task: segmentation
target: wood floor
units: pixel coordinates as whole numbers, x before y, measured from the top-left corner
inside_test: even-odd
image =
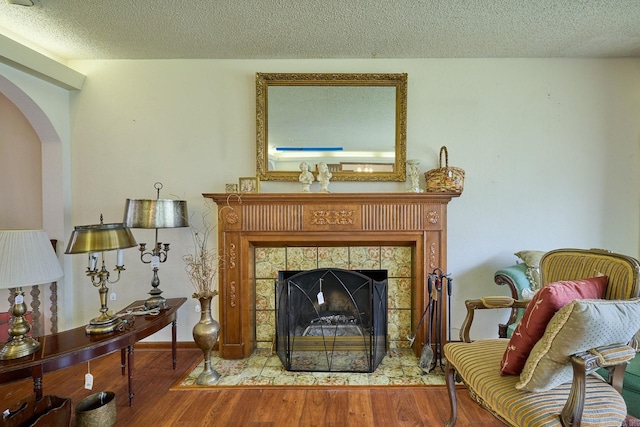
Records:
[[[244,426],[252,427],[265,426],[334,426],[338,427],[355,426],[442,426],[448,417],[449,403],[444,387],[414,387],[402,389],[335,389],[331,390],[305,389],[197,390],[169,391],[170,387],[185,374],[190,367],[202,357],[198,349],[179,349],[176,371],[171,370],[171,354],[169,350],[147,349],[136,348],[134,386],[135,395],[133,408],[128,406],[126,377],[121,376],[119,352],[91,361],[89,366],[94,378],[93,391],[84,389],[84,377],[87,371],[86,364],[46,374],[44,378],[44,393],[73,398],[73,408],[82,398],[99,391],[112,391],[116,393],[118,426]],[[459,414],[457,426],[499,426],[503,425],[489,413],[473,403],[464,389],[458,389]],[[0,410],[32,394],[32,380],[26,380],[0,385]]]

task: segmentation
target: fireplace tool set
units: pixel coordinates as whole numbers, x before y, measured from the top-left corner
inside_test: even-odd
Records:
[[[443,347],[442,327],[443,307],[444,302],[443,291],[446,281],[448,324],[448,339],[451,340],[451,302],[452,280],[449,274],[445,274],[440,268],[436,268],[427,278],[429,300],[422,315],[413,337],[408,337],[411,348],[427,314],[429,317],[429,323],[427,337],[427,343],[423,345],[419,365],[423,369],[425,374],[430,372],[438,366],[444,371],[442,346]],[[435,334],[433,342],[432,341],[432,334]]]

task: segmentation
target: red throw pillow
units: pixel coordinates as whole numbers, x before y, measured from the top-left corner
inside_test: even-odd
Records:
[[[503,375],[512,374],[516,375],[520,374],[531,351],[536,343],[543,335],[549,321],[559,309],[576,299],[604,299],[608,279],[606,275],[582,280],[557,282],[549,284],[539,290],[528,305],[510,340],[501,362],[501,371]]]

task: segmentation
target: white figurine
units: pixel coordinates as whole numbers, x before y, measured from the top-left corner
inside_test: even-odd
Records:
[[[419,171],[418,166],[420,163],[419,161],[414,159],[415,160],[407,160],[407,171],[409,178],[410,182],[410,186],[407,190],[407,192],[412,192],[419,193],[423,192],[419,185]]]
[[[318,180],[320,183],[321,189],[320,187],[320,192],[329,192],[328,187],[332,174],[329,170],[327,164],[324,162],[320,162],[318,165]]]
[[[299,181],[302,185],[302,192],[310,192],[310,185],[315,179],[313,175],[309,170],[309,166],[306,162],[302,162],[299,166],[301,173],[299,176]]]

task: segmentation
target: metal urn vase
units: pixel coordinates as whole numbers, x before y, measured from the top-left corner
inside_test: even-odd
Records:
[[[220,378],[220,374],[211,367],[211,351],[218,338],[220,329],[220,324],[211,316],[211,303],[212,297],[200,297],[199,300],[201,308],[201,317],[199,322],[193,327],[192,334],[196,345],[203,351],[204,357],[204,368],[202,372],[196,380],[196,385],[211,385],[217,382]]]
[[[114,392],[109,391],[105,392],[104,391],[89,396],[81,400],[77,405],[75,410],[76,420],[76,427],[87,427],[98,426],[111,427],[115,425],[117,420],[116,411],[116,397]]]

